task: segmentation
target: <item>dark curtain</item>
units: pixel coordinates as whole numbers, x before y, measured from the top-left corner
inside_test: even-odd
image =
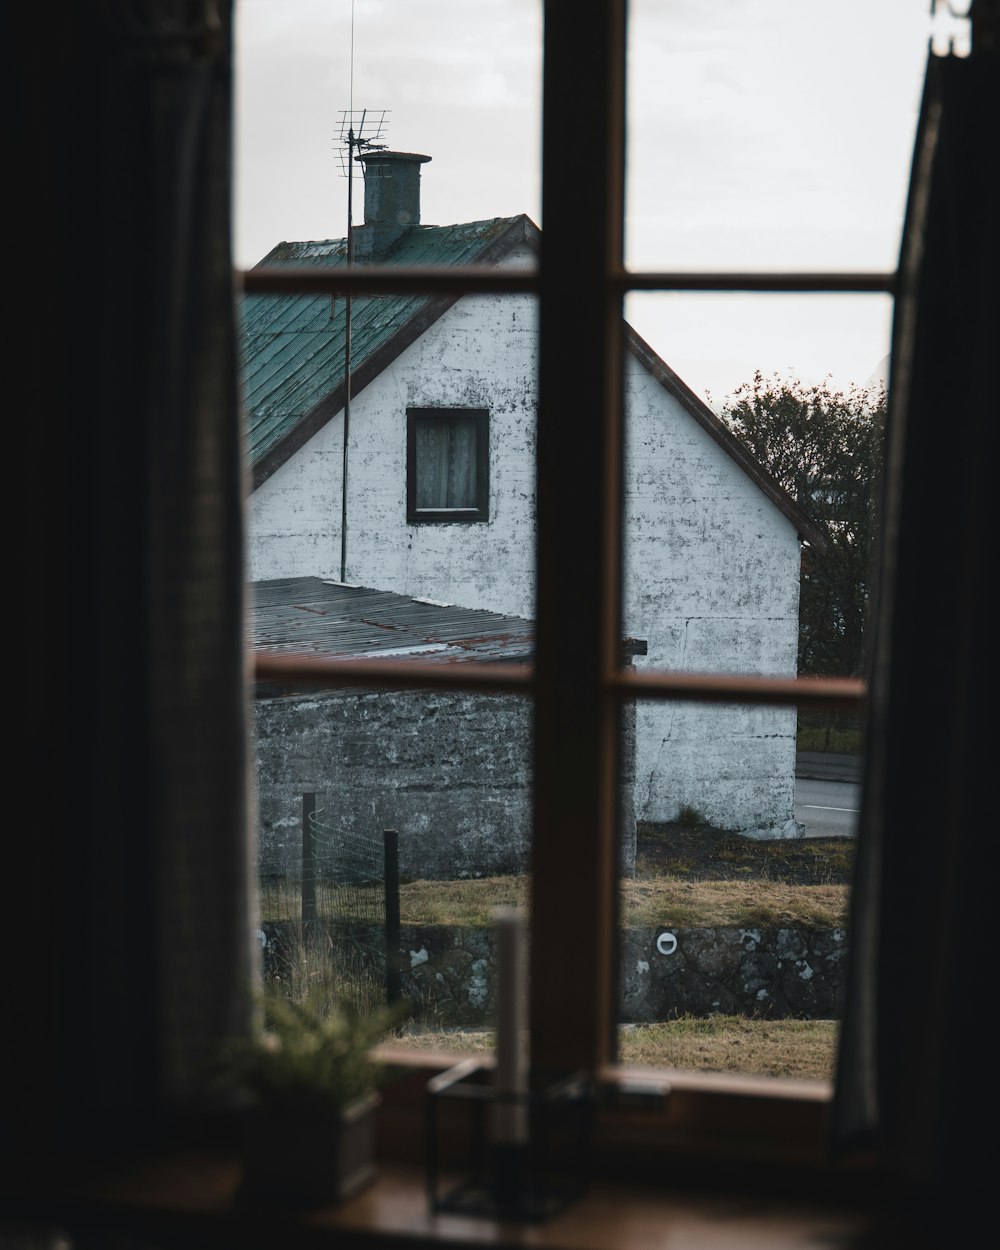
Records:
[[[41,487],[47,526],[43,551],[29,534],[24,597],[35,605],[29,647],[48,629],[46,688],[31,711],[44,749],[45,786],[38,794],[22,890],[22,920],[33,935],[29,967],[20,967],[17,1081],[5,1080],[13,1141],[127,1147],[211,1104],[210,1060],[220,1037],[246,1029],[254,967],[251,943],[242,568],[243,459],[236,382],[235,302],[230,249],[231,18],[227,2],[85,0],[70,6],[30,6],[29,29],[19,41],[13,78],[19,195],[30,219],[29,268],[17,290],[26,354],[19,359],[34,391],[26,470]]]
[[[884,539],[868,730],[867,762],[851,929],[853,950],[835,1103],[835,1143],[841,1151],[873,1149],[888,1185],[911,1193],[913,1227],[923,1227],[937,1209],[954,1219],[970,1206],[953,1202],[960,1193],[975,1206],[992,1183],[995,1029],[993,1021],[997,819],[985,793],[993,770],[986,755],[996,714],[990,690],[996,631],[990,577],[996,468],[990,435],[997,421],[998,291],[998,79],[996,55],[986,53],[968,58],[929,58],[906,215],[892,343]]]

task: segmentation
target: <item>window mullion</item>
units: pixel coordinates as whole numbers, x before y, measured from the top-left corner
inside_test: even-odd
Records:
[[[609,1058],[614,1017],[616,701],[607,678],[617,656],[620,610],[617,500],[620,494],[621,292],[604,295],[606,276],[621,266],[623,203],[624,2],[618,0],[581,12],[578,6],[552,2],[545,5],[543,185],[538,442],[538,521],[534,839],[532,893],[531,1022],[533,1062],[545,1066],[596,1067]]]

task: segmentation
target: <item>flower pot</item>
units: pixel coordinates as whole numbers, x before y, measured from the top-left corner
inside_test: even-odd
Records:
[[[257,1106],[247,1113],[243,1143],[243,1181],[240,1193],[243,1201],[274,1204],[329,1205],[349,1198],[374,1179],[374,1116],[382,1098],[375,1092],[342,1109],[325,1107],[320,1103],[301,1101]]]

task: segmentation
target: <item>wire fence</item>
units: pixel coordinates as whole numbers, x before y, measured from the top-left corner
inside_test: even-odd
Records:
[[[398,834],[386,829],[379,838],[344,831],[315,804],[315,794],[303,795],[301,872],[295,874],[260,876],[260,905],[265,937],[265,980],[297,1001],[315,995],[324,1006],[347,1004],[366,1013],[400,997]]]

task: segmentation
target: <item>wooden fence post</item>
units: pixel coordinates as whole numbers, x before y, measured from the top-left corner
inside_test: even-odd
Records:
[[[401,993],[399,872],[398,845],[398,831],[389,829],[383,831],[384,856],[385,930],[386,967],[385,977],[387,1002],[391,1005],[399,1001]]]
[[[316,884],[312,819],[316,811],[316,793],[305,793],[303,797],[301,877],[301,918],[304,934],[308,925],[313,925],[317,917]]]

